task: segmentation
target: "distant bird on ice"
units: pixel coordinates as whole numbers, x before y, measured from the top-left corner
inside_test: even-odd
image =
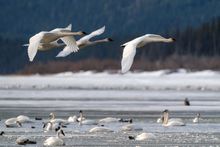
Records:
[[[186,99],[185,97],[184,102],[185,107],[186,106],[190,106],[190,102],[187,97]]]
[[[87,35],[76,41],[77,46],[81,49],[88,46],[94,45],[100,43],[108,42],[113,41],[111,38],[107,38],[93,41],[91,41],[92,38],[99,35],[103,34],[105,30],[105,26],[103,26],[103,27]],[[60,51],[56,57],[65,57],[72,53],[70,49],[71,48],[64,48],[61,52]]]
[[[165,38],[159,35],[151,34],[147,34],[132,40],[120,46],[124,47],[124,49],[121,64],[121,72],[124,73],[128,72],[130,69],[132,65],[134,58],[134,57],[136,53],[136,48],[139,48],[144,46],[149,43],[154,42],[161,42],[170,43],[175,41],[175,39],[171,38]]]
[[[79,50],[79,49],[74,38],[72,37],[75,35],[82,35],[87,33],[81,31],[77,32],[71,32],[72,25],[71,24],[64,28],[57,28],[48,32],[49,31],[42,31],[37,34],[33,36],[29,39],[29,44],[25,44],[24,46],[28,46],[28,52],[29,60],[32,62],[38,50],[42,50],[43,51],[51,49],[51,48],[63,46],[64,45],[59,45],[57,41],[60,39],[64,42],[66,46],[65,48],[67,48],[73,52],[75,52]]]

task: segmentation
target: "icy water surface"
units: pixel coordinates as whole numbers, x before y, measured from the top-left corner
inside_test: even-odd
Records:
[[[50,136],[55,136],[55,132],[44,133],[42,127],[42,122],[48,121],[48,116],[50,112],[55,112],[57,117],[65,119],[72,115],[78,115],[78,110],[83,110],[86,118],[97,120],[106,117],[129,118],[133,118],[133,123],[143,128],[143,131],[133,131],[127,132],[121,131],[121,127],[128,123],[112,123],[103,125],[114,130],[114,132],[108,133],[89,133],[89,130],[95,125],[85,125],[81,126],[77,123],[72,123],[62,130],[67,134],[63,138],[67,146],[156,146],[211,146],[219,146],[220,142],[220,92],[216,91],[197,91],[157,90],[153,91],[143,90],[93,90],[55,89],[51,90],[21,89],[2,89],[0,92],[0,114],[1,118],[0,125],[1,131],[5,132],[4,136],[0,136],[0,146],[7,146],[11,147],[16,146],[15,140],[20,136],[28,136],[37,141],[37,145],[29,145],[32,146],[42,146],[45,139]],[[171,113],[170,116],[182,118],[187,126],[177,127],[164,127],[160,124],[156,123],[157,118],[159,117],[164,109],[169,109]],[[20,114],[27,115],[33,119],[34,123],[23,124],[22,128],[6,128],[4,124],[5,119],[19,115]],[[139,141],[129,140],[127,136],[134,136],[143,132],[152,133],[157,137],[144,141]],[[192,120],[199,111],[201,113],[202,119],[199,124],[193,124]],[[192,106],[184,106],[183,101],[185,97],[188,97]],[[40,117],[44,120],[34,120],[35,117]],[[32,125],[36,128],[31,128]]]
[[[63,129],[66,134],[63,139],[67,147],[77,146],[81,147],[88,146],[124,146],[129,146],[133,147],[138,146],[190,146],[220,146],[220,73],[217,71],[208,71],[192,72],[184,70],[171,71],[169,70],[162,70],[162,71],[130,73],[124,75],[118,74],[86,72],[72,73],[71,72],[52,75],[12,76],[0,76],[0,130],[5,132],[4,136],[0,136],[0,146],[6,146],[10,147],[17,146],[15,142],[18,137],[23,136],[28,136],[37,141],[37,145],[27,145],[30,146],[43,146],[43,142],[50,136],[56,136],[55,132],[43,133],[42,122],[48,121],[48,116],[50,112],[54,112],[57,118],[61,118],[66,119],[70,116],[79,115],[79,110],[83,110],[85,117],[88,119],[98,120],[107,117],[112,117],[128,119],[133,119],[133,124],[143,128],[143,131],[133,131],[127,132],[121,131],[121,127],[128,123],[112,123],[103,125],[115,131],[108,133],[89,133],[89,130],[95,125],[83,125],[81,126],[77,123],[72,123]],[[156,122],[164,109],[169,109],[171,118],[182,118],[187,126],[175,127],[164,127]],[[22,128],[5,128],[4,121],[8,118],[17,116],[21,114],[26,115],[33,119],[34,123],[23,124]],[[156,136],[145,141],[139,141],[129,140],[127,136],[135,136],[143,132],[151,133]],[[202,119],[199,124],[192,123],[192,119],[196,116],[197,112],[201,114]],[[183,100],[187,97],[190,100],[191,106],[184,106]],[[43,118],[43,120],[34,120],[35,117]]]

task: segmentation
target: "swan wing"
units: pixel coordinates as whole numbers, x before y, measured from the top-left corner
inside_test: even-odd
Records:
[[[68,36],[60,38],[69,48],[72,52],[77,52],[79,49],[76,43],[76,41],[74,37],[72,36]]]
[[[71,48],[68,46],[66,46],[63,50],[58,53],[56,57],[65,57],[72,53],[73,52]]]
[[[31,63],[36,55],[41,39],[42,41],[43,35],[44,34],[40,33],[38,34],[37,34],[34,36],[30,38],[29,42],[28,51],[29,61],[31,61]]]
[[[135,43],[127,43],[127,45],[125,47],[123,51],[123,54],[121,64],[121,72],[124,73],[128,72],[132,65],[134,59],[135,53],[136,55],[136,50],[137,44]]]
[[[80,42],[88,41],[89,40],[93,37],[100,35],[103,33],[104,33],[105,29],[105,26],[103,26],[103,27],[95,31],[94,31],[88,35],[85,36],[78,40]]]

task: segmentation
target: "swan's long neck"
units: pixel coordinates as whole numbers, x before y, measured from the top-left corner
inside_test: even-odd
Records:
[[[169,119],[169,113],[168,112],[164,112],[163,117],[164,117],[163,124],[167,124]]]
[[[51,115],[51,120],[55,119],[55,116],[53,112]]]
[[[82,111],[81,113],[80,111],[80,120],[79,124],[82,125],[83,115]]]

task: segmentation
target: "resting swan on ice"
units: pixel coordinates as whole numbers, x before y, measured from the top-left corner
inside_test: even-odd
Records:
[[[138,135],[134,137],[135,136],[129,136],[129,139],[132,140],[142,141],[150,139],[155,139],[156,137],[154,134],[150,133],[142,133]]]
[[[59,126],[57,129],[57,136],[55,137],[50,137],[45,140],[43,144],[45,146],[61,146],[65,145],[64,141],[60,138],[61,133],[64,137],[65,135],[63,131]]]

